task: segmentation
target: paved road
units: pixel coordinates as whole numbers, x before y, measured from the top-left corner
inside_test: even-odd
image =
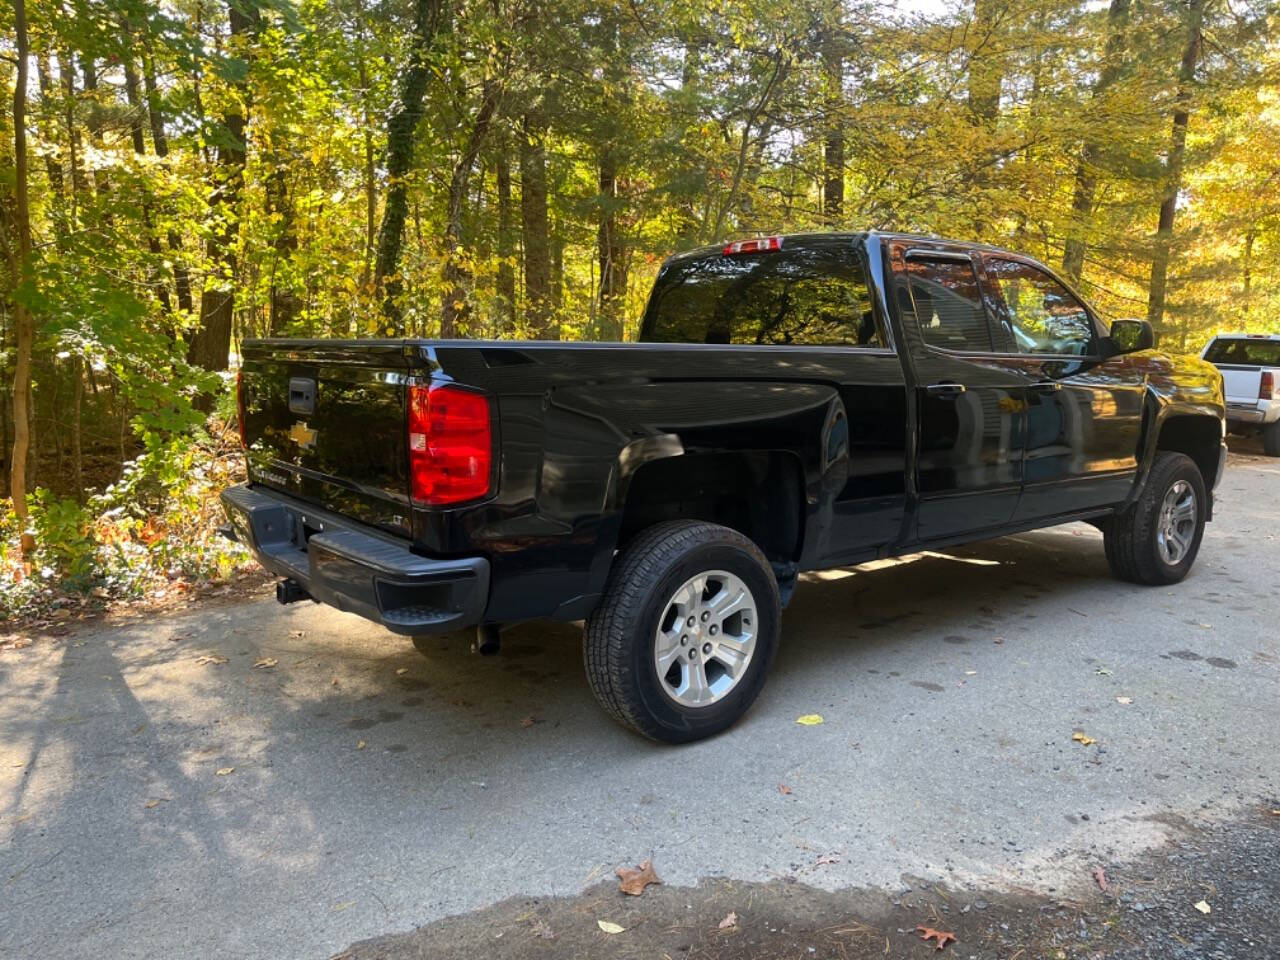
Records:
[[[1175,589],[1142,589],[1110,580],[1096,532],[1077,525],[810,579],[797,591],[772,679],[748,718],[720,739],[681,748],[656,747],[612,725],[595,706],[582,674],[575,626],[526,625],[506,632],[502,656],[482,660],[453,638],[425,659],[407,643],[355,618],[306,604],[282,609],[269,599],[52,639],[0,656],[0,955],[7,957],[326,957],[361,939],[404,930],[518,895],[574,895],[610,876],[615,865],[652,857],[668,886],[791,879],[823,889],[902,887],[905,877],[1058,896],[1085,895],[1092,862],[1125,862],[1162,842],[1177,816],[1228,820],[1280,796],[1280,643],[1274,573],[1280,569],[1280,463],[1253,456],[1232,462],[1194,575]],[[794,723],[809,712],[826,718],[820,727]],[[1073,742],[1076,729],[1098,742]]]

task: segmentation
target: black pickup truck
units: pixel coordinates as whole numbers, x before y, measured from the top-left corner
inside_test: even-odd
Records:
[[[414,638],[475,626],[482,651],[495,648],[500,625],[532,619],[585,620],[584,657],[590,685],[609,714],[648,737],[675,742],[705,737],[730,725],[757,697],[779,642],[780,614],[800,573],[1079,520],[1100,526],[1110,567],[1122,579],[1151,585],[1179,582],[1196,557],[1225,460],[1223,378],[1210,364],[1155,353],[1149,325],[1118,320],[1108,329],[1089,305],[1042,263],[997,248],[909,235],[866,232],[758,238],[677,255],[660,268],[636,344],[390,340],[246,340],[238,393],[249,482],[223,492],[229,531],[280,577],[279,600],[320,600]]]

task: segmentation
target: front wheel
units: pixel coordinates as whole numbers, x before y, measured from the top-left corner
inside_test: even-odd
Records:
[[[730,529],[710,523],[680,521],[659,524],[641,533],[617,559],[601,603],[588,619],[584,635],[584,657],[589,685],[604,708],[621,723],[652,739],[674,743],[696,740],[722,731],[744,714],[761,689],[777,647],[781,604],[776,581],[767,560],[752,541]]]
[[[1113,573],[1120,579],[1147,585],[1166,585],[1181,581],[1193,565],[1202,539],[1208,504],[1204,480],[1193,460],[1181,453],[1161,452],[1157,456],[1143,491],[1135,503],[1112,518],[1104,528],[1106,555]]]

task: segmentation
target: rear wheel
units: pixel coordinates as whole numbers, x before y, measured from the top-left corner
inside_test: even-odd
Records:
[[[1111,519],[1104,529],[1106,555],[1113,573],[1122,580],[1149,585],[1171,584],[1184,579],[1193,564],[1201,542],[1208,503],[1203,478],[1194,462],[1182,453],[1162,452],[1158,454],[1142,493],[1134,504]]]
[[[704,522],[671,522],[657,525],[639,535],[617,559],[603,599],[588,621],[584,635],[584,656],[589,684],[600,703],[619,722],[652,739],[675,743],[700,739],[726,729],[746,711],[760,691],[777,647],[780,613],[778,587],[767,560],[754,543],[734,530]]]
[[[1264,450],[1268,456],[1276,457],[1280,456],[1280,419],[1270,424],[1265,425],[1262,430],[1262,435]]]

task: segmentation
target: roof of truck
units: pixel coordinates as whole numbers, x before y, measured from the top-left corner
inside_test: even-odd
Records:
[[[851,231],[832,230],[794,233],[767,234],[759,232],[752,235],[729,239],[697,247],[671,255],[666,262],[673,263],[690,261],[723,254],[727,245],[741,239],[758,239],[775,236],[781,239],[784,250],[788,243],[803,243],[817,241],[845,240],[851,242],[861,239],[874,237],[895,240],[918,241],[1002,253],[1016,252],[990,244],[949,238],[934,234],[873,230]]]

